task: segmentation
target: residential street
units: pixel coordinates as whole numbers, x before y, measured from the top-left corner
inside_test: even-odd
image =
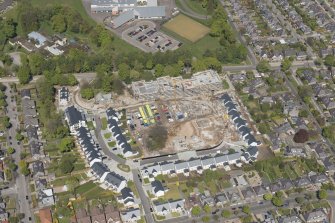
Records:
[[[7,141],[12,143],[12,145],[8,145],[14,148],[16,152],[12,155],[14,159],[17,166],[20,160],[21,145],[18,144],[15,138],[18,127],[19,129],[18,115],[16,105],[15,98],[11,99],[13,93],[9,85],[5,85],[7,86],[6,93],[7,98],[6,100],[8,104],[7,111],[7,115],[9,116],[12,127],[8,130],[8,134]],[[15,187],[17,195],[17,202],[20,208],[19,211],[20,213],[24,213],[25,215],[23,222],[29,222],[27,217],[33,217],[30,207],[29,201],[31,201],[30,193],[28,189],[28,177],[23,176],[22,174],[18,173],[16,178],[16,182]],[[25,197],[28,196],[28,199]],[[19,172],[19,170],[16,171]]]
[[[139,171],[137,170],[132,170],[133,175],[133,179],[138,192],[142,203],[141,204],[143,207],[145,214],[145,218],[147,223],[153,223],[155,222],[151,212],[150,209],[150,204],[148,199],[143,189],[141,180],[139,178]]]

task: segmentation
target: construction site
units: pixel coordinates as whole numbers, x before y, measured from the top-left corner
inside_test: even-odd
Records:
[[[131,92],[134,99],[138,101],[140,105],[126,109],[127,121],[134,138],[143,149],[143,153],[144,157],[156,155],[169,154],[182,151],[203,149],[216,146],[223,142],[232,143],[241,141],[240,137],[231,121],[219,96],[224,92],[222,85],[222,80],[216,72],[211,70],[196,73],[189,79],[184,79],[181,77],[161,77],[154,81],[147,82],[143,81],[135,82],[131,84]],[[153,151],[147,148],[145,143],[151,128],[156,125],[163,126],[168,131],[168,136],[165,148]]]
[[[120,110],[124,109],[126,116],[127,127],[137,147],[141,150],[143,157],[148,157],[165,154],[170,154],[183,151],[205,149],[217,146],[223,143],[230,145],[245,145],[239,132],[228,114],[227,109],[222,101],[221,97],[225,92],[234,95],[234,90],[229,88],[225,90],[222,81],[224,79],[229,82],[226,77],[220,77],[216,71],[210,70],[194,73],[190,79],[184,79],[181,77],[161,77],[149,82],[142,81],[134,82],[129,85],[123,95],[114,95],[110,101],[104,101],[100,99],[93,102],[86,101],[86,106],[98,110],[105,111],[108,107],[112,107],[116,110]],[[147,140],[150,135],[150,131],[158,126],[163,127],[167,133],[166,145],[154,150],[147,145]],[[248,115],[242,112],[246,120]],[[239,107],[237,100],[235,100],[238,107]],[[81,101],[78,96],[77,101]]]

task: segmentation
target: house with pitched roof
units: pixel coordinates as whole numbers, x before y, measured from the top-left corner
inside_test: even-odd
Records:
[[[136,208],[138,209],[128,209],[120,213],[121,218],[122,222],[130,223],[135,222],[136,222],[141,219],[141,213],[140,209]]]

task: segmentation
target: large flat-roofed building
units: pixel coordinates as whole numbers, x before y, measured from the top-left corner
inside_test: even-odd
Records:
[[[127,9],[135,7],[139,1],[135,0],[92,0],[91,5],[91,11],[94,12],[113,12],[117,13],[119,11],[127,10]]]
[[[165,17],[166,13],[165,10],[165,6],[158,6],[157,0],[92,0],[91,5],[91,11],[96,13],[105,12],[109,12],[116,16],[112,18],[112,27],[117,28],[130,21],[136,19],[159,19]]]

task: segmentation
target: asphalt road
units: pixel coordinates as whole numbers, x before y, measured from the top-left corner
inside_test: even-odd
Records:
[[[20,160],[21,145],[18,144],[15,138],[18,127],[19,129],[18,114],[17,112],[15,99],[14,97],[12,103],[11,97],[13,94],[8,84],[7,86],[6,92],[5,92],[7,97],[6,100],[8,104],[7,111],[8,109],[7,115],[9,116],[12,127],[8,131],[8,136],[7,141],[12,143],[12,145],[8,145],[15,149],[15,153],[12,155],[17,165]],[[17,174],[15,188],[17,195],[17,203],[19,207],[19,212],[25,214],[25,218],[21,220],[24,222],[29,222],[28,217],[34,217],[31,211],[29,202],[31,199],[30,192],[28,189],[28,178],[21,174]],[[26,196],[28,196],[28,200],[27,201]],[[11,137],[11,139],[8,138]]]
[[[141,200],[141,204],[143,207],[145,214],[145,218],[147,223],[154,223],[155,221],[150,210],[150,204],[148,198],[147,198],[142,186],[142,183],[139,178],[139,171],[137,170],[132,170],[133,176],[133,180],[137,189],[138,192]]]

